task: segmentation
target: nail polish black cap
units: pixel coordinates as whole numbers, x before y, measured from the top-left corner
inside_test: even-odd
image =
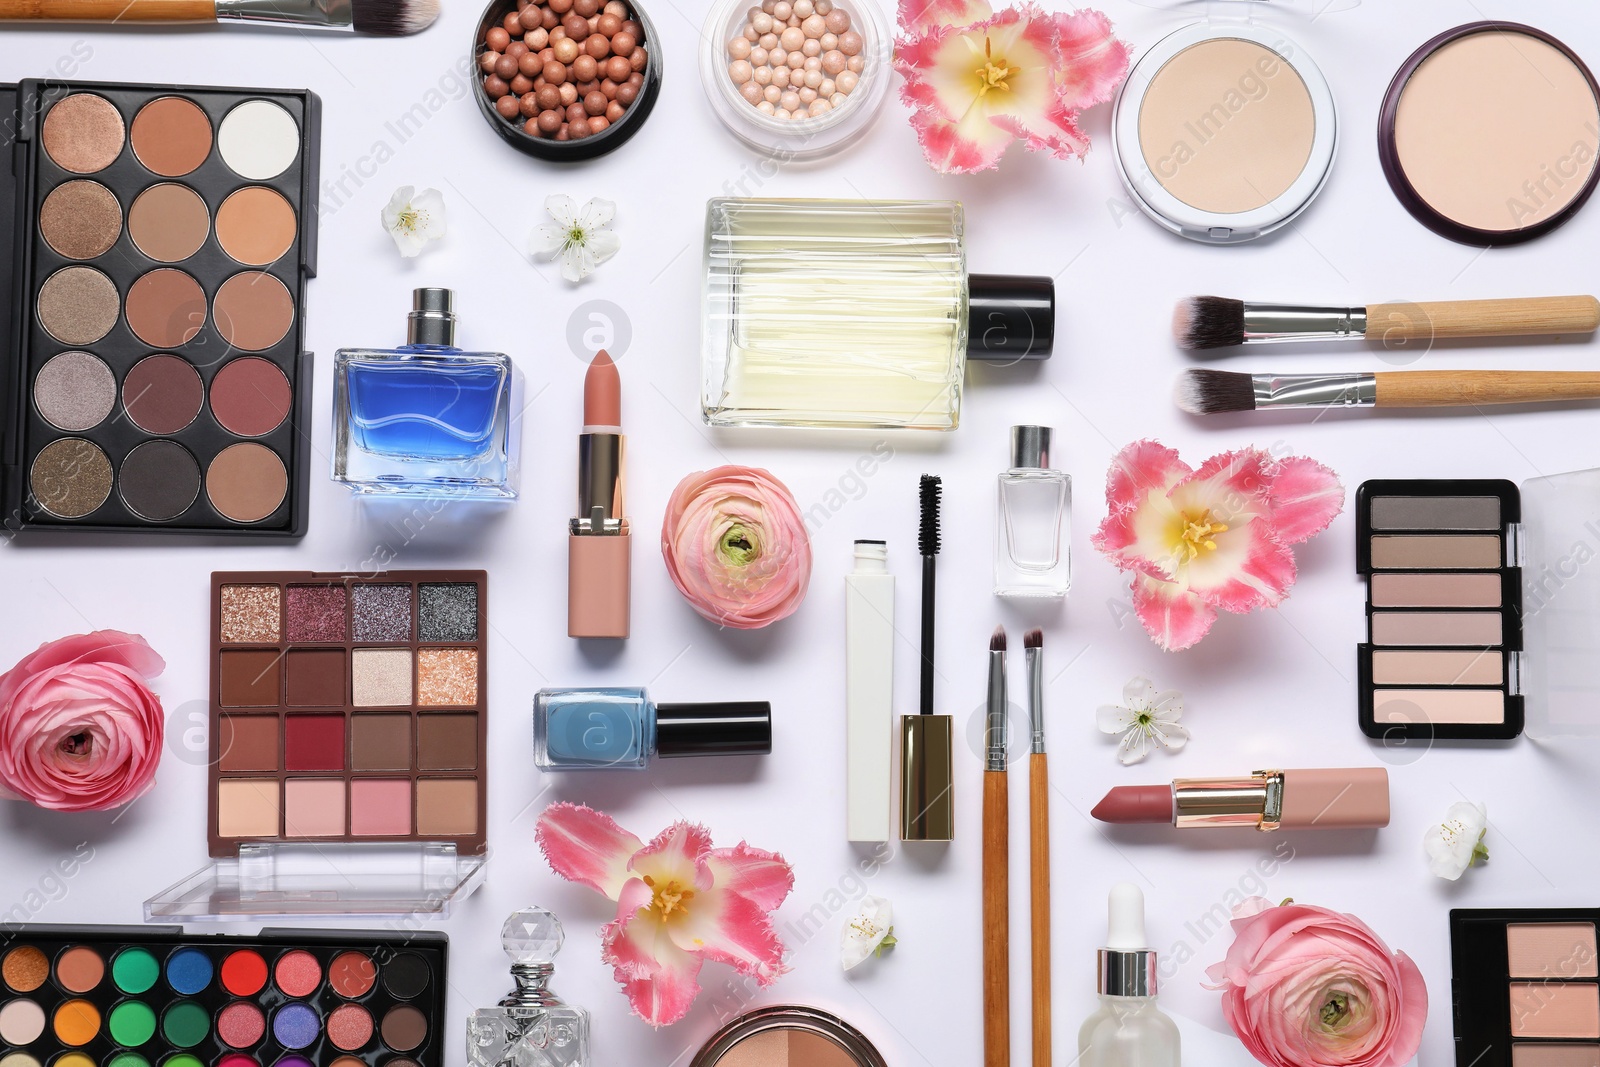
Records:
[[[973,274],[968,277],[969,294],[967,355],[969,359],[999,362],[1048,359],[1052,353],[1055,319],[1055,300],[1053,279],[1043,276]]]
[[[657,729],[656,752],[659,757],[768,754],[771,750],[771,711],[770,702],[725,702],[658,704],[656,713]]]

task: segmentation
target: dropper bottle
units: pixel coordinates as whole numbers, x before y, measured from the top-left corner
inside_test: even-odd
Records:
[[[1076,1067],[1178,1067],[1180,1060],[1180,1035],[1174,1022],[1156,1006],[1156,952],[1148,946],[1145,933],[1143,892],[1132,883],[1118,883],[1109,893],[1107,946],[1098,951],[1098,989],[1101,1006],[1085,1022],[1079,1032],[1079,1057]]]

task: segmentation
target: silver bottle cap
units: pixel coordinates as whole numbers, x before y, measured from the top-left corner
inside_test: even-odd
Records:
[[[413,307],[408,317],[407,343],[454,347],[456,318],[453,311],[453,291],[443,288],[415,288],[413,292]]]
[[[1100,994],[1125,997],[1150,997],[1157,994],[1157,953],[1150,949],[1123,950],[1103,948],[1098,951],[1098,990]]]
[[[1011,444],[1012,468],[1050,468],[1050,454],[1053,432],[1051,427],[1034,425],[1016,425],[1011,428]]]

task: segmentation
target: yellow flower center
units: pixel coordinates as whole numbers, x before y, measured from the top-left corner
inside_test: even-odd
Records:
[[[427,212],[409,206],[399,213],[398,221],[401,228],[408,232],[416,232]]]
[[[1227,524],[1212,520],[1210,509],[1206,509],[1197,518],[1189,513],[1183,513],[1184,526],[1178,548],[1184,562],[1192,561],[1204,551],[1215,550],[1217,546],[1214,535],[1224,532],[1229,528]]]
[[[656,911],[662,920],[669,918],[674,912],[685,912],[694,895],[694,891],[685,887],[674,879],[658,886],[652,877],[646,876],[643,880],[652,890],[653,895],[650,907]]]
[[[975,71],[979,81],[978,94],[982,98],[992,89],[1010,91],[1008,79],[1021,72],[1021,68],[1010,66],[1003,57],[997,60],[992,56],[992,41],[986,35],[984,45],[984,64]]]

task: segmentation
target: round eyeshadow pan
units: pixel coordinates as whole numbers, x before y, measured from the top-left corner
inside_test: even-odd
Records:
[[[0,1057],[0,1067],[40,1067],[39,1061],[30,1054],[23,1052],[11,1052]]]
[[[113,959],[112,966],[113,979],[118,989],[127,994],[139,994],[147,991],[155,985],[160,973],[159,963],[151,953],[143,948],[132,947],[123,950]]]
[[[429,983],[429,974],[426,962],[415,953],[401,952],[385,963],[382,970],[383,983],[387,991],[396,998],[406,1000],[416,997],[426,989]]]
[[[281,281],[272,275],[257,271],[245,271],[228,278],[218,289],[213,304],[213,315],[218,331],[230,345],[245,351],[262,351],[272,347],[287,335],[294,322],[294,299]]]
[[[234,1052],[224,1055],[217,1063],[217,1067],[260,1067],[255,1059],[241,1053]]]
[[[252,266],[263,266],[277,261],[292,247],[297,231],[296,214],[290,202],[274,189],[262,186],[247,186],[229,195],[217,209],[216,231],[219,244],[228,255],[237,261]]]
[[[18,999],[9,1002],[0,1009],[0,1042],[14,1046],[27,1046],[44,1034],[46,1018],[43,1008],[32,1000]]]
[[[384,1043],[397,1052],[409,1052],[423,1044],[427,1036],[427,1022],[422,1012],[411,1005],[400,1005],[390,1009],[385,1015],[381,1027]]]
[[[218,513],[235,522],[244,523],[258,522],[273,514],[282,503],[287,491],[287,472],[281,459],[270,448],[250,442],[240,442],[221,451],[208,466],[206,476],[206,496]]]
[[[211,983],[214,973],[213,963],[203,951],[193,948],[181,948],[168,957],[166,965],[167,982],[176,992],[186,995],[196,994],[206,989]]]
[[[160,268],[144,274],[129,286],[126,303],[126,317],[129,328],[140,340],[155,348],[173,348],[188,342],[200,332],[206,320],[206,297],[199,283],[184,271],[172,268]]]
[[[315,1067],[310,1061],[301,1056],[293,1054],[287,1054],[276,1061],[272,1067]]]
[[[205,1067],[197,1057],[187,1053],[177,1053],[162,1061],[161,1067]]]
[[[145,1057],[137,1053],[123,1051],[113,1056],[106,1062],[106,1067],[150,1067],[149,1060]],[[0,1067],[5,1067],[1,1063]]]
[[[48,156],[59,168],[74,173],[93,173],[110,165],[120,154],[126,138],[126,127],[120,112],[106,99],[96,94],[83,92],[70,95],[57,102],[47,113],[41,132],[41,140]]]
[[[266,986],[268,970],[264,957],[252,950],[239,950],[232,953],[222,964],[221,975],[223,986],[235,996],[252,996]]]
[[[265,1035],[266,1023],[262,1010],[250,1002],[234,1001],[226,1006],[218,1015],[217,1024],[218,1035],[224,1043],[233,1048],[247,1048],[256,1044]]]
[[[302,1049],[312,1044],[317,1038],[320,1028],[319,1018],[311,1008],[302,1003],[290,1003],[278,1009],[273,1018],[273,1034],[278,1043],[288,1049]]]
[[[306,997],[315,992],[322,980],[322,967],[311,953],[303,950],[292,950],[279,958],[274,969],[274,980],[279,990],[292,997]]]
[[[41,235],[50,248],[68,259],[94,259],[109,250],[121,234],[123,221],[122,208],[116,196],[104,185],[92,180],[79,179],[64,183],[51,191],[41,206],[39,220]]]
[[[50,1067],[95,1067],[95,1061],[87,1054],[80,1052],[69,1052],[63,1054],[53,1061]]]
[[[118,476],[119,492],[124,504],[135,514],[149,521],[167,521],[179,516],[189,509],[198,497],[201,484],[200,466],[186,447],[168,440],[150,440],[137,445],[123,461]]]
[[[121,305],[117,289],[109,277],[95,268],[80,265],[64,267],[48,277],[40,287],[36,305],[39,324],[53,339],[68,345],[89,345],[105,337],[116,324]]]
[[[277,428],[289,414],[292,400],[292,389],[286,375],[273,363],[260,357],[245,357],[231,361],[220,369],[211,382],[210,397],[212,411],[218,422],[230,432],[243,437],[260,437]]]
[[[56,1008],[53,1019],[53,1030],[57,1038],[62,1044],[74,1047],[85,1045],[95,1038],[99,1032],[101,1019],[99,1011],[89,1001],[78,999],[67,1001]]]
[[[131,422],[148,433],[162,435],[178,433],[191,424],[203,406],[205,390],[199,374],[187,360],[171,354],[154,354],[143,359],[128,372],[122,386],[123,406]]]
[[[349,1055],[341,1055],[332,1062],[328,1067],[365,1067],[364,1061]],[[385,1067],[397,1067],[406,1063],[405,1060],[394,1059],[388,1061]]]
[[[34,381],[34,399],[40,415],[55,428],[68,431],[86,430],[101,423],[112,410],[116,390],[115,375],[104,361],[89,352],[67,351],[53,357],[41,368]]]
[[[133,202],[128,213],[128,232],[135,246],[145,255],[158,262],[173,263],[185,260],[200,250],[210,233],[211,223],[209,210],[200,195],[186,186],[171,181],[147,187]]]
[[[377,971],[373,962],[367,954],[357,951],[347,951],[336,957],[329,966],[329,982],[338,994],[347,999],[356,999],[370,991],[375,984]]]
[[[0,962],[0,977],[11,990],[21,993],[31,992],[43,985],[49,975],[50,967],[48,959],[41,950],[33,946],[20,946],[10,950]]]
[[[370,1042],[374,1032],[373,1020],[367,1009],[357,1004],[344,1004],[334,1010],[328,1017],[327,1030],[330,1042],[343,1051],[357,1051]]]
[[[162,1033],[169,1043],[178,1048],[191,1048],[201,1043],[210,1034],[210,1018],[206,1009],[195,1001],[179,1001],[168,1008],[162,1018]]]
[[[224,162],[243,178],[259,181],[273,178],[289,167],[298,155],[300,135],[295,119],[282,107],[268,100],[256,99],[237,104],[223,119],[217,134],[217,148]]]
[[[140,1001],[128,1000],[115,1005],[109,1014],[108,1025],[112,1039],[119,1045],[126,1047],[135,1047],[143,1045],[153,1037],[156,1029],[156,1016],[150,1006]]]
[[[96,988],[104,978],[105,966],[103,958],[93,949],[83,946],[76,946],[64,952],[56,961],[56,978],[63,988],[72,993],[86,993]]]
[[[152,100],[141,108],[131,124],[130,140],[135,155],[146,168],[159,175],[171,177],[187,174],[198,168],[210,153],[212,140],[211,125],[204,111],[190,100],[175,95]]]
[[[91,442],[81,438],[62,438],[45,445],[35,457],[30,470],[30,489],[33,499],[48,513],[58,518],[75,519],[90,514],[103,504],[109,495],[112,484],[112,465],[104,451]]]

